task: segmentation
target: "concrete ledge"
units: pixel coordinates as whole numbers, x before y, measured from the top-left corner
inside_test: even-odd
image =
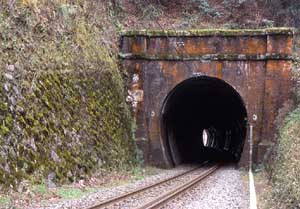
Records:
[[[194,56],[188,55],[176,55],[172,54],[160,55],[138,54],[126,53],[120,53],[119,56],[122,59],[131,59],[136,60],[140,59],[143,60],[159,60],[180,61],[185,61],[202,60],[204,61],[211,60],[215,61],[220,60],[239,61],[254,60],[262,61],[263,60],[292,60],[293,58],[294,57],[288,54],[255,54],[251,55],[235,54],[210,54]]]
[[[187,36],[198,36],[196,37],[203,36],[262,36],[271,34],[274,35],[292,35],[295,33],[296,29],[292,28],[268,28],[264,29],[207,29],[185,30],[133,30],[125,31],[121,33],[121,36],[138,36],[157,37],[161,37],[166,36],[171,37],[175,37],[180,36],[178,37]]]

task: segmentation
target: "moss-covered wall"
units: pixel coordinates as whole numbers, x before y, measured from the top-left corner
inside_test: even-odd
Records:
[[[106,21],[100,21],[105,11],[99,7],[93,14],[89,13],[89,8],[97,6],[83,1],[63,1],[42,1],[38,3],[34,1],[20,1],[13,5],[4,3],[0,8],[0,157],[0,185],[7,186],[17,186],[19,182],[25,179],[41,181],[44,177],[54,182],[72,181],[90,174],[98,168],[117,168],[130,166],[136,163],[135,146],[133,139],[131,114],[125,102],[124,86],[121,72],[118,67],[113,46],[104,39],[106,31]]]
[[[116,88],[117,85],[109,72],[89,72],[85,73],[68,73],[64,74],[56,73],[39,75],[35,80],[35,85],[30,91],[26,91],[32,87],[26,78],[21,84],[25,92],[10,111],[8,98],[1,104],[1,149],[2,154],[1,159],[2,167],[0,171],[4,178],[0,180],[2,184],[28,177],[35,172],[39,172],[42,176],[54,172],[57,180],[66,180],[66,176],[71,180],[89,173],[98,167],[107,166],[111,167],[126,165],[132,160],[133,146],[131,139],[130,115],[123,101],[123,97],[120,93],[120,89]],[[3,83],[9,85],[8,90],[13,90],[14,86],[4,81]],[[1,98],[7,98],[4,94],[6,90],[3,86]]]

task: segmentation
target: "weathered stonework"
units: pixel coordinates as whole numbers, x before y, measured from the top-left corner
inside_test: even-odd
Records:
[[[144,154],[146,162],[158,165],[169,165],[169,157],[165,147],[165,143],[162,134],[160,116],[163,103],[168,94],[176,85],[189,78],[202,75],[219,78],[231,85],[242,97],[246,106],[248,117],[248,123],[253,126],[254,154],[254,162],[260,162],[267,148],[273,144],[275,129],[274,122],[279,110],[291,95],[291,75],[293,30],[288,28],[274,28],[276,29],[253,30],[208,30],[176,31],[130,31],[123,34],[121,40],[121,51],[120,56],[123,60],[124,65],[132,79],[130,94],[139,95],[133,100],[134,112],[137,123],[136,137]],[[249,137],[248,132],[246,142],[240,164],[246,165],[248,161]]]

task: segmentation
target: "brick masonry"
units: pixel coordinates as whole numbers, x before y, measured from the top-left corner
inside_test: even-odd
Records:
[[[183,31],[128,31],[121,36],[121,49],[120,56],[129,76],[129,91],[128,100],[132,105],[137,124],[136,138],[147,163],[163,166],[170,166],[169,153],[166,152],[164,139],[162,135],[160,116],[162,106],[169,92],[178,84],[191,77],[204,75],[219,78],[231,85],[242,97],[246,106],[248,117],[248,123],[253,125],[254,153],[254,162],[260,163],[266,151],[274,142],[275,127],[274,122],[279,110],[291,96],[291,74],[293,46],[293,30],[288,28],[277,28],[261,30],[205,30]],[[249,137],[247,137],[240,164],[247,165],[249,152]]]

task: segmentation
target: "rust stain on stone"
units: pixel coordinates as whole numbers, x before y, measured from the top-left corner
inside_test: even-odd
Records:
[[[267,52],[271,54],[277,53],[288,54],[292,54],[293,50],[293,40],[292,36],[279,35],[271,36],[272,35],[268,36],[267,47]]]
[[[184,43],[184,48],[187,54],[190,55],[196,55],[211,54],[215,54],[217,51],[215,45],[211,43],[211,39],[210,39],[206,37],[200,37],[202,38],[191,39],[187,39]]]
[[[144,53],[146,48],[146,42],[145,38],[141,37],[138,37],[134,39],[131,39],[132,42],[131,43],[129,42],[131,45],[131,51],[133,54],[137,54]]]
[[[216,66],[216,72],[217,70],[216,75],[216,77],[220,79],[222,79],[223,76],[222,71],[223,66],[222,62],[218,62]]]

